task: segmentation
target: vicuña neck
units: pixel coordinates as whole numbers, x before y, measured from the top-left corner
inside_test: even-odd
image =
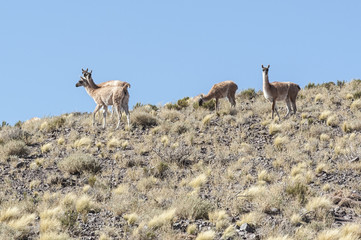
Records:
[[[264,88],[269,86],[269,81],[268,74],[269,73],[263,72],[263,86]]]
[[[203,98],[204,101],[208,101],[208,100],[212,99],[212,98],[211,94],[206,94],[208,95],[204,95]]]
[[[100,88],[99,86],[95,84],[92,78],[93,77],[88,77],[88,81],[91,88],[95,89]]]
[[[91,86],[86,86],[85,89],[87,93],[91,96],[93,95],[95,89],[90,87]]]

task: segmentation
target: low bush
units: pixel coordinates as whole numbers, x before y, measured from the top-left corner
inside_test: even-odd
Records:
[[[177,101],[178,102],[174,104],[170,103],[166,104],[165,106],[167,109],[171,109],[180,110],[189,106],[189,97],[184,97],[186,98],[180,99]]]
[[[239,95],[241,99],[250,99],[255,98],[257,94],[256,95],[255,89],[251,88],[241,91]]]
[[[145,112],[141,112],[137,111],[132,114],[132,122],[135,126],[144,127],[142,128],[152,127],[158,125],[158,122],[156,118],[150,113]]]
[[[65,158],[58,164],[59,168],[71,174],[76,174],[86,172],[91,172],[95,173],[99,171],[101,168],[99,161],[89,154],[79,153],[75,153],[68,156],[70,157]]]
[[[9,158],[11,156],[16,156],[20,157],[28,155],[30,151],[29,149],[23,141],[19,140],[12,140],[2,145],[4,146],[0,146],[0,155],[3,160],[5,160]]]

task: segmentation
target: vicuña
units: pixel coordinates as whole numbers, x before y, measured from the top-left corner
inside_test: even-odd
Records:
[[[236,106],[235,94],[238,88],[238,86],[232,81],[225,81],[218,83],[213,85],[213,86],[207,95],[206,95],[201,94],[199,100],[199,104],[201,107],[204,101],[208,101],[214,98],[215,98],[216,102],[216,111],[218,111],[219,105],[219,99],[227,97],[229,101],[233,107]]]
[[[296,104],[296,99],[297,95],[300,90],[300,86],[294,83],[290,82],[274,82],[270,83],[269,80],[268,73],[270,66],[266,67],[262,65],[263,75],[263,89],[264,97],[268,100],[272,102],[272,120],[274,117],[274,110],[280,119],[281,119],[277,110],[276,101],[285,101],[287,105],[287,114],[285,115],[285,119],[291,111],[291,103],[293,109],[294,115],[297,111]]]
[[[103,116],[104,116],[103,127],[104,129],[106,125],[106,121],[107,107],[112,105],[116,111],[118,115],[118,122],[116,128],[117,130],[120,124],[121,118],[121,110],[123,109],[127,116],[128,127],[130,124],[130,117],[128,105],[129,99],[129,95],[128,90],[129,84],[125,84],[124,86],[106,86],[100,87],[94,83],[92,79],[88,77],[90,76],[85,77],[81,76],[81,79],[76,83],[76,87],[84,86],[87,92],[93,99],[97,105],[93,113],[93,125],[95,125],[95,114],[102,108],[104,109]]]

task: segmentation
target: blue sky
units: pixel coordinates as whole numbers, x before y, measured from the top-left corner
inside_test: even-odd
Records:
[[[238,85],[240,90],[249,88],[262,89],[262,77],[261,64],[270,64],[270,81],[292,81],[303,87],[310,82],[318,83],[341,80],[349,80],[361,77],[361,23],[360,19],[361,1],[242,1],[238,0],[216,1],[211,0],[93,1],[36,1],[3,1],[0,10],[0,56],[1,102],[0,119],[12,124],[35,117],[53,116],[76,111],[89,112],[94,110],[95,104],[83,88],[76,88],[75,83],[79,80],[82,68],[92,69],[95,82],[100,82],[117,79],[131,83],[130,94],[130,108],[138,102],[156,104],[164,104],[184,97],[207,93],[213,84],[226,80],[234,80]]]

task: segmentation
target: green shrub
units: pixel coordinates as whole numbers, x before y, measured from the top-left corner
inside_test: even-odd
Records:
[[[5,126],[9,126],[9,125],[6,121],[2,121],[2,123],[0,127],[0,129]]]
[[[76,174],[86,172],[91,172],[95,173],[99,171],[101,168],[99,161],[89,154],[79,153],[75,153],[65,158],[58,164],[59,168],[71,174]]]
[[[141,104],[143,103],[138,102],[133,106],[133,110],[137,108],[139,108],[145,105]]]
[[[149,106],[152,110],[157,111],[159,108],[156,106],[151,104],[147,104],[145,105],[139,102],[137,102],[136,105],[133,106],[133,110],[144,106]]]
[[[256,95],[255,89],[251,88],[241,91],[239,95],[241,99],[250,99],[255,98],[257,94]]]
[[[194,102],[193,107],[194,109],[198,109],[200,107],[210,110],[210,111],[214,111],[215,109],[215,101],[216,103],[215,99],[211,99],[213,100],[203,102],[202,106],[199,106],[199,103],[198,102]]]
[[[184,97],[183,99],[179,99],[177,102],[177,105],[181,108],[185,108],[189,106],[189,97]]]
[[[327,89],[328,90],[332,89],[330,88],[336,85],[335,83],[331,81],[332,82],[323,83],[319,86],[324,87]]]
[[[337,80],[337,86],[341,88],[345,85],[345,81],[343,80],[344,81]]]
[[[359,91],[353,94],[354,99],[358,99],[361,98],[361,91]]]
[[[320,84],[310,83],[304,87],[306,88],[304,89],[309,89],[317,87],[324,87],[329,90],[330,90],[330,88],[336,85],[335,83],[331,81],[331,82],[324,83]],[[337,84],[339,84],[343,86],[342,84],[343,83],[339,81]]]
[[[165,105],[166,108],[172,110],[170,109],[180,110],[189,106],[189,97],[184,97],[186,98],[180,99],[175,104],[169,103]]]
[[[315,83],[310,83],[306,85],[305,88],[305,89],[309,89],[314,88],[316,87]]]

